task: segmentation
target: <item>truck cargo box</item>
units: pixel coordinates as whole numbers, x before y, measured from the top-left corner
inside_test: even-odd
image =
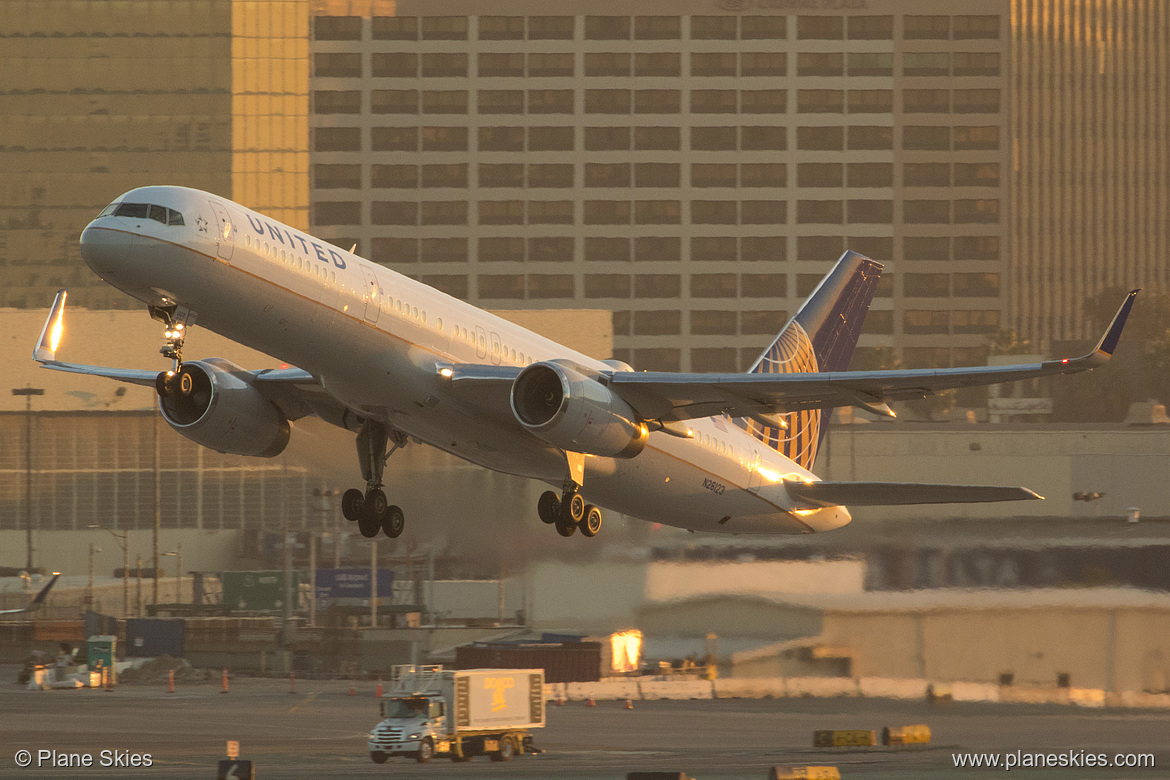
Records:
[[[453,678],[453,724],[455,732],[538,728],[545,726],[544,697],[544,675],[542,669],[473,669],[448,672]]]

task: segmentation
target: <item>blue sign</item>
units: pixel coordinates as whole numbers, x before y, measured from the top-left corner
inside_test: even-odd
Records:
[[[370,568],[344,568],[342,569],[317,569],[316,574],[316,596],[318,600],[349,599],[363,599],[368,601],[371,595],[370,578]],[[377,569],[377,598],[390,598],[392,594],[393,571],[389,569]]]

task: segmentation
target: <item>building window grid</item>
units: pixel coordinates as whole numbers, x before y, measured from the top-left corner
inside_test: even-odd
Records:
[[[998,219],[998,215],[993,206],[990,209],[982,205],[982,202],[976,201],[970,201],[972,205],[969,209],[974,216],[968,218],[972,221],[994,221],[984,216],[983,215],[989,212],[995,214],[995,219]],[[974,71],[977,71],[982,68],[982,75],[994,75],[997,66],[982,64],[992,61],[988,58],[981,58],[975,57],[971,61],[977,63],[969,67]],[[966,186],[981,186],[1000,187],[999,181],[995,181],[988,177],[990,183],[984,184],[973,183]],[[994,142],[990,143],[981,139],[980,141],[974,143],[982,144],[982,148],[994,149],[999,145]],[[987,110],[993,113],[998,113],[998,101],[993,110],[990,106],[991,101],[989,100],[983,102],[988,106]],[[735,90],[736,103],[743,101],[742,90]],[[977,131],[982,128],[970,128],[970,131],[976,131],[974,132],[969,132],[967,137],[975,136]],[[991,131],[997,131],[1000,129],[995,125],[990,125],[987,129]],[[957,127],[955,131],[956,139],[956,145],[958,142],[958,138],[960,131]],[[786,136],[787,127],[781,127],[780,130]],[[734,204],[737,210],[742,208],[742,204]],[[997,253],[987,253],[988,258]],[[953,92],[952,95],[948,95],[948,99],[953,99]],[[949,110],[953,111],[955,107],[951,106]],[[979,73],[973,73],[970,75],[979,75]],[[990,136],[990,133],[984,135],[984,137]],[[684,208],[690,204],[684,203]],[[700,40],[698,39],[692,37],[692,40]],[[745,130],[748,128],[742,128],[741,131]],[[781,184],[777,184],[777,186],[784,186]],[[738,124],[742,124],[742,119]],[[982,94],[987,95],[986,91]],[[686,29],[684,25],[684,34]],[[857,147],[861,149],[866,147]],[[742,115],[742,111],[738,112]],[[681,129],[685,130],[685,126]],[[965,142],[969,144],[973,142]],[[667,187],[671,185],[663,185]],[[628,130],[627,130],[627,132],[633,132]]]

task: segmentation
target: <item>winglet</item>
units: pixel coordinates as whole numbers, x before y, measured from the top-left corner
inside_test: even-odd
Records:
[[[33,359],[42,363],[55,360],[55,355],[63,334],[63,319],[67,290],[61,289],[57,293],[33,353]]]
[[[1112,356],[1120,337],[1136,296],[1140,291],[1139,287],[1129,293],[1117,312],[1106,332],[1098,343],[1090,357],[1096,365],[1106,362]]]

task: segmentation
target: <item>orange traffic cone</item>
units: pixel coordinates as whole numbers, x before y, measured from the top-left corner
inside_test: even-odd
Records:
[[[633,699],[627,698],[625,702],[625,709],[629,710],[633,709],[633,705],[632,700]]]
[[[349,691],[349,696],[356,696],[356,688],[355,686],[351,684],[351,687]]]
[[[381,677],[379,675],[376,690],[376,697],[380,699],[383,697],[383,682]]]
[[[225,694],[229,692],[228,673],[228,669],[224,666],[222,673],[222,686],[221,693]]]
[[[174,671],[172,668],[168,673],[168,693],[175,693],[175,682]]]
[[[595,701],[593,697],[589,697],[586,702],[586,706],[590,707],[594,707],[596,706]]]

